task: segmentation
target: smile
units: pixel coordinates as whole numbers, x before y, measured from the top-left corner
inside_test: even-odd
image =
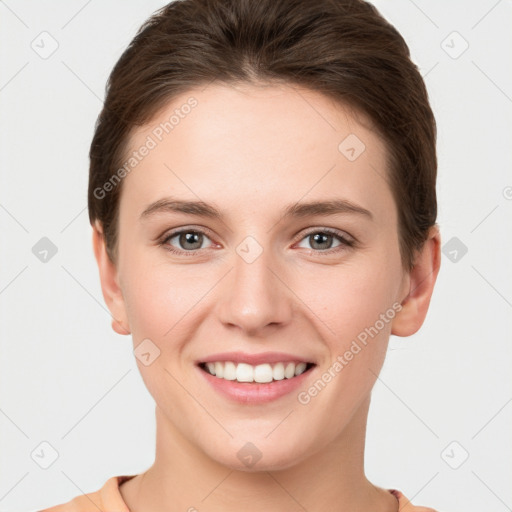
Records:
[[[315,364],[302,362],[279,362],[272,364],[266,363],[257,365],[253,365],[245,363],[237,363],[230,361],[221,362],[217,361],[213,362],[201,363],[199,366],[211,375],[221,379],[243,383],[268,383],[292,378],[300,375],[310,369]]]

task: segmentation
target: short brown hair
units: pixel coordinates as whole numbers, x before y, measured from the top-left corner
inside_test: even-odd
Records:
[[[398,210],[400,249],[403,265],[410,270],[413,266],[415,250],[421,248],[431,226],[435,224],[437,212],[436,187],[437,160],[436,153],[436,125],[423,79],[416,65],[411,61],[408,46],[397,30],[383,18],[373,5],[362,0],[177,0],[161,8],[143,24],[112,70],[107,85],[104,106],[98,118],[91,146],[88,198],[89,218],[92,225],[96,219],[101,222],[108,254],[113,263],[117,260],[119,202],[122,182],[104,194],[104,186],[123,163],[131,130],[150,121],[169,101],[188,90],[213,81],[228,83],[287,83],[299,85],[324,94],[367,115],[385,142],[389,153],[388,179]]]

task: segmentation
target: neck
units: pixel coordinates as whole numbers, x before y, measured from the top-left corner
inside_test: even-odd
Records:
[[[371,484],[364,475],[364,451],[367,417],[370,397],[356,412],[340,436],[317,452],[289,468],[273,471],[240,471],[221,465],[191,444],[175,427],[157,406],[156,410],[157,430],[155,462],[148,470],[129,481],[120,488],[123,497],[131,512],[154,511],[199,511],[203,510],[229,512],[243,510],[247,512],[294,510],[306,510],[310,512],[333,510],[333,502],[336,510],[371,510],[377,512],[395,512],[398,508],[396,498],[385,490]]]

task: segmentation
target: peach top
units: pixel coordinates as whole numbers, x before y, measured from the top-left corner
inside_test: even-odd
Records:
[[[98,491],[83,495],[78,496],[66,503],[58,505],[39,511],[40,512],[90,512],[94,503],[94,510],[99,510],[103,512],[130,512],[130,511],[123,499],[119,489],[120,484],[138,475],[123,475],[112,477],[106,481],[104,485]],[[436,512],[434,509],[420,506],[415,506],[399,491],[395,489],[388,489],[397,499],[399,508],[399,512]]]

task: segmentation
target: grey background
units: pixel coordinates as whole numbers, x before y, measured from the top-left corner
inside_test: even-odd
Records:
[[[61,503],[81,493],[95,491],[112,475],[140,473],[152,464],[154,455],[154,404],[138,372],[129,337],[116,335],[110,328],[110,316],[102,298],[86,209],[89,145],[110,70],[143,21],[166,1],[84,0],[41,2],[0,0],[0,225],[2,234],[0,276],[0,511],[26,511]],[[408,338],[391,338],[388,357],[375,387],[368,425],[366,465],[368,479],[383,487],[399,489],[415,504],[456,512],[512,510],[512,437],[511,334],[512,320],[511,238],[512,186],[510,141],[512,120],[512,76],[510,64],[512,1],[379,0],[374,3],[404,36],[426,81],[439,129],[439,220],[444,245],[442,266],[426,322],[418,333]],[[40,260],[48,240],[52,241],[45,262]]]

